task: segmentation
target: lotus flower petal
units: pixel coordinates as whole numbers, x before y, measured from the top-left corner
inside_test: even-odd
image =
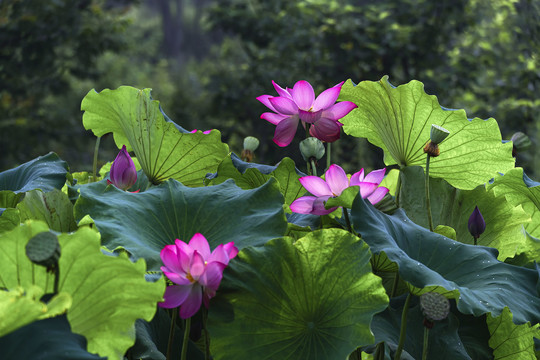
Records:
[[[322,196],[332,196],[332,192],[330,188],[326,182],[320,178],[315,176],[307,176],[299,178],[300,183],[303,185],[306,190],[317,197]]]
[[[296,83],[293,88],[292,97],[298,108],[304,110],[308,110],[312,107],[315,97],[313,88],[310,83],[304,80],[301,80]]]

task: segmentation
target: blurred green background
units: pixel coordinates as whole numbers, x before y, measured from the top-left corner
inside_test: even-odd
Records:
[[[540,44],[540,0],[528,0],[183,0],[1,0],[0,5],[0,172],[53,150],[69,162],[72,171],[89,171],[91,167],[95,137],[82,126],[81,100],[90,89],[116,88],[121,85],[153,88],[153,98],[160,101],[166,114],[185,129],[219,129],[233,151],[240,154],[244,136],[257,136],[261,142],[254,161],[271,164],[288,155],[301,164],[297,140],[284,149],[272,143],[275,126],[258,117],[267,109],[254,98],[263,94],[276,95],[270,80],[286,87],[303,78],[312,83],[317,93],[350,77],[355,83],[365,80],[378,80],[386,73],[395,86],[414,79],[424,82],[427,93],[436,95],[444,107],[465,109],[469,117],[495,117],[500,125],[503,139],[509,139],[514,132],[521,131],[529,135],[533,143],[532,149],[519,154],[517,163],[538,181],[540,176],[540,101],[537,95],[540,84],[539,50]],[[364,140],[345,136],[333,147],[333,160],[349,171],[383,166],[380,152]],[[102,140],[101,163],[113,160],[118,151],[109,137]]]

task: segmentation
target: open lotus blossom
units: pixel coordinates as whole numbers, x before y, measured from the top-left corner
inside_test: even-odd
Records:
[[[206,238],[201,234],[196,232],[188,244],[176,238],[174,245],[168,245],[163,248],[160,254],[163,264],[161,270],[175,285],[167,287],[164,296],[164,302],[159,303],[159,307],[168,308],[180,307],[179,314],[184,319],[192,317],[200,308],[202,301],[208,309],[210,299],[214,297],[222,279],[224,270],[230,260],[238,254],[238,250],[234,245],[234,241],[226,244],[220,244],[212,253]]]
[[[311,125],[309,130],[311,135],[323,141],[332,142],[339,139],[342,125],[338,120],[346,115],[358,105],[348,101],[335,103],[341,90],[342,82],[324,91],[316,99],[313,88],[309,82],[302,80],[297,82],[292,89],[288,88],[284,89],[272,80],[272,82],[279,96],[262,95],[256,98],[274,112],[266,112],[261,115],[262,118],[277,126],[273,140],[278,146],[283,147],[289,145],[295,134],[300,120],[305,127],[306,123]]]
[[[118,188],[123,190],[127,190],[135,184],[137,180],[137,172],[133,161],[128,153],[125,144],[123,146],[113,163],[110,170],[110,180],[107,180],[107,184],[112,184]]]
[[[329,209],[325,209],[325,203],[329,198],[340,196],[343,190],[351,186],[359,186],[361,198],[367,198],[373,205],[378,202],[390,191],[385,187],[379,187],[380,182],[383,180],[386,169],[375,170],[364,176],[364,169],[352,175],[349,180],[345,172],[340,166],[334,164],[329,167],[325,174],[325,180],[315,176],[309,176],[301,177],[299,180],[307,191],[316,196],[304,196],[297,199],[290,205],[291,211],[303,214],[326,215],[337,209],[337,207],[333,207]]]

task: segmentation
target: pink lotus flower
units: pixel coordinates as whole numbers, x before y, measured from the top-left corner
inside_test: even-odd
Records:
[[[342,124],[337,121],[358,106],[348,100],[335,104],[341,90],[342,82],[324,91],[316,98],[312,87],[309,82],[302,80],[296,83],[293,88],[283,89],[273,81],[272,82],[279,96],[262,95],[256,98],[274,112],[266,112],[261,115],[262,118],[277,126],[273,140],[279,147],[288,146],[294,137],[300,120],[305,128],[306,123],[311,124],[310,134],[322,141],[331,142],[338,140]]]
[[[309,176],[301,177],[299,180],[306,190],[316,196],[306,196],[296,199],[290,206],[291,211],[303,214],[326,215],[337,209],[337,207],[333,207],[329,209],[325,209],[325,203],[329,198],[340,196],[343,190],[351,186],[359,186],[362,198],[366,198],[374,205],[383,198],[389,190],[385,187],[379,187],[380,182],[384,179],[385,169],[376,170],[371,172],[364,177],[364,170],[359,171],[351,176],[350,181],[345,172],[340,166],[334,164],[329,167],[325,174],[325,180],[315,176]]]
[[[160,254],[163,264],[161,270],[175,285],[167,287],[164,296],[164,302],[159,303],[159,307],[170,308],[180,307],[179,313],[182,318],[186,319],[194,315],[199,310],[202,301],[208,309],[210,299],[214,297],[222,279],[224,270],[230,260],[236,256],[238,251],[233,242],[221,244],[212,252],[206,239],[202,234],[196,233],[188,244],[176,238],[174,245],[168,245],[163,248]]]
[[[107,180],[107,184],[112,184],[118,188],[122,190],[126,190],[133,186],[137,180],[137,172],[133,161],[128,153],[125,144],[123,146],[113,163],[110,170],[110,180]]]

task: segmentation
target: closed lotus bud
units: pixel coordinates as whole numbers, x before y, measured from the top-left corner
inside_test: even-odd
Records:
[[[61,251],[59,243],[56,235],[50,232],[43,232],[36,235],[30,239],[25,248],[28,258],[34,263],[45,267],[49,269],[53,268],[57,263],[59,259]]]
[[[485,231],[486,225],[486,224],[482,215],[480,211],[477,206],[476,206],[470,217],[468,221],[468,227],[469,231],[476,241],[481,234]]]
[[[309,137],[301,141],[299,145],[300,149],[303,159],[307,162],[312,158],[316,160],[320,160],[324,156],[325,152],[324,143],[323,145],[322,141],[314,137]]]
[[[256,138],[251,136],[247,136],[244,140],[243,144],[244,148],[242,151],[241,156],[242,160],[247,161],[245,162],[250,162],[253,160],[254,156],[254,151],[258,148],[259,144],[259,140]]]
[[[430,321],[437,321],[445,319],[449,315],[450,305],[449,300],[444,296],[438,293],[431,292],[420,295],[420,306],[425,317]],[[425,323],[424,325],[429,326]]]
[[[126,190],[133,186],[137,180],[137,172],[133,161],[129,155],[127,151],[126,146],[124,145],[114,161],[111,167],[110,174],[110,180],[106,180],[108,184],[112,184],[118,188],[122,190]]]
[[[511,138],[512,143],[513,141],[513,154],[511,154],[515,157],[518,152],[526,151],[527,150],[531,147],[531,143],[530,139],[527,135],[522,132],[516,132]]]

